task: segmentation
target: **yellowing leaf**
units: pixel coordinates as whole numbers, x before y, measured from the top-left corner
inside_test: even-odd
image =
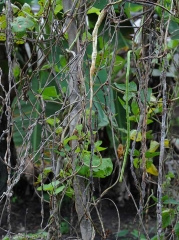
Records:
[[[164,146],[165,148],[169,148],[169,143],[170,143],[168,139],[165,139],[164,142]]]
[[[158,171],[154,164],[151,164],[150,167],[146,168],[146,171],[151,174],[155,176],[158,176]]]
[[[151,152],[155,152],[159,146],[159,143],[156,141],[151,141],[150,143],[150,147],[148,151]]]
[[[150,96],[150,102],[152,103],[156,103],[157,99],[156,98],[152,93]]]
[[[137,132],[137,130],[131,130],[130,133],[130,138],[131,140],[135,140],[136,138],[136,142],[138,142],[142,140],[142,137],[141,132]]]
[[[6,35],[4,33],[0,33],[0,41],[5,41],[6,39]]]
[[[163,100],[164,99],[160,98],[158,103],[158,107],[162,107],[163,101]]]
[[[6,16],[4,15],[0,15],[0,29],[5,29],[7,24],[6,20]]]

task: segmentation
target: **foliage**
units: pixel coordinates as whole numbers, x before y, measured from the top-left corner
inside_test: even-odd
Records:
[[[113,164],[112,159],[120,160],[124,159],[120,177],[118,173],[117,182],[123,180],[125,169],[130,158],[130,168],[134,183],[140,194],[140,214],[145,208],[146,182],[151,176],[156,181],[160,191],[157,197],[152,196],[154,200],[160,207],[158,214],[158,224],[162,223],[162,231],[172,224],[178,212],[178,201],[168,196],[163,200],[162,193],[168,186],[174,177],[167,173],[164,181],[162,171],[164,158],[164,154],[172,146],[166,132],[167,123],[166,111],[169,102],[175,101],[172,90],[167,90],[168,76],[178,80],[176,70],[176,63],[173,59],[174,54],[178,52],[179,35],[178,16],[172,10],[178,6],[166,0],[158,3],[152,3],[150,9],[142,3],[138,4],[120,1],[113,2],[109,1],[84,1],[84,6],[72,1],[74,5],[69,9],[65,10],[65,1],[58,0],[54,1],[38,0],[39,9],[35,14],[32,10],[31,1],[21,1],[11,4],[13,15],[12,19],[8,19],[10,6],[0,6],[0,42],[5,43],[9,33],[6,29],[10,28],[13,44],[13,50],[9,54],[16,64],[9,64],[9,73],[13,72],[16,94],[16,98],[12,105],[12,109],[14,122],[13,135],[16,146],[22,146],[26,149],[18,155],[24,161],[29,155],[36,167],[40,169],[40,173],[35,182],[35,186],[43,200],[45,191],[49,196],[49,201],[60,205],[65,195],[75,200],[77,213],[82,205],[76,200],[80,196],[84,203],[85,218],[90,219],[90,208],[93,203],[95,207],[98,202],[92,203],[92,197],[89,199],[93,178],[106,178],[113,174]],[[100,139],[97,131],[106,128],[108,133],[108,146],[104,146],[105,139]],[[60,225],[61,234],[69,232],[69,227],[63,220]],[[21,174],[19,169],[12,179],[12,185],[17,182]],[[69,30],[72,23],[76,32],[71,37]],[[158,125],[161,129],[160,138],[155,130],[154,125]],[[83,227],[84,213],[79,219],[81,230]],[[134,230],[131,234],[136,238],[140,237],[138,232]],[[122,148],[122,154],[115,148],[119,143]],[[178,236],[178,222],[174,227],[176,236]],[[142,21],[141,26],[136,27],[136,19]],[[124,236],[129,233],[124,231],[119,233],[119,237]],[[77,193],[76,182],[78,182],[81,193]],[[112,155],[108,156],[107,151],[112,147]],[[19,52],[26,47],[27,54]],[[163,237],[159,230],[157,237]],[[53,206],[52,211],[59,207]],[[140,239],[146,239],[142,234]],[[166,37],[171,37],[169,42]]]

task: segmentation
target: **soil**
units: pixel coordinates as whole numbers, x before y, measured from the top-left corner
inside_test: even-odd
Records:
[[[99,208],[100,208],[101,220],[104,225],[105,237],[102,231],[98,216],[95,210],[92,211],[92,218],[94,225],[96,229],[96,235],[95,240],[106,239],[111,239],[109,240],[118,239],[128,240],[131,239],[142,239],[142,237],[137,237],[139,226],[139,222],[134,205],[131,200],[127,201],[124,207],[118,207],[114,204],[108,199],[103,199]],[[11,236],[17,236],[17,234],[23,234],[27,236],[30,233],[37,233],[41,229],[45,229],[48,223],[49,219],[49,207],[48,203],[44,203],[44,219],[42,225],[41,208],[41,203],[37,197],[30,199],[30,197],[18,198],[11,198],[16,202],[11,202]],[[7,217],[7,208],[5,202],[0,205],[1,218],[0,233],[0,239],[7,235],[8,230]],[[148,224],[145,224],[146,229],[148,228],[149,236],[151,237],[155,235],[156,231],[156,222],[155,218],[148,217]],[[63,234],[61,239],[77,239],[75,236],[75,232],[68,233]],[[63,208],[62,215],[64,215],[68,208],[68,215],[70,215],[71,207],[66,202]],[[15,239],[45,239],[45,237],[40,238],[35,236],[30,238],[26,237],[22,238],[12,238]],[[73,224],[77,220],[75,216],[73,216],[74,219]]]

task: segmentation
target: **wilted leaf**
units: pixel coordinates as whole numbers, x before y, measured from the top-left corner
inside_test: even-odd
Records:
[[[158,171],[154,164],[152,163],[148,168],[146,165],[146,171],[151,174],[155,176],[158,176]]]
[[[150,147],[148,151],[151,152],[155,152],[159,146],[160,144],[156,141],[151,140],[150,143]]]
[[[170,141],[167,139],[165,139],[164,142],[164,146],[165,148],[169,148]]]
[[[132,140],[136,140],[136,142],[138,142],[142,140],[142,137],[141,132],[137,132],[137,130],[131,130],[130,133],[130,139]]]

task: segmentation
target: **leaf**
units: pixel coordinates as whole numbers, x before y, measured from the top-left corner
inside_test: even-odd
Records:
[[[16,79],[20,74],[20,67],[17,65],[13,67],[13,74]]]
[[[53,66],[53,64],[46,64],[42,66],[40,70],[42,71],[45,70],[51,69]]]
[[[93,177],[104,178],[108,176],[112,173],[113,167],[113,166],[112,162],[110,158],[104,158],[100,159],[98,156],[94,155],[92,161],[92,167]],[[84,161],[85,166],[77,166],[77,168],[78,174],[84,176],[89,177],[90,175],[90,161],[91,155],[89,154],[85,154],[83,158],[83,163]]]
[[[70,229],[69,228],[69,224],[66,222],[62,221],[60,224],[60,230],[61,234],[65,234],[69,233]]]
[[[51,87],[47,87],[43,89],[39,89],[39,92],[42,92],[42,96],[44,100],[52,100],[53,98],[57,98],[58,96],[56,89],[56,87],[54,86],[49,86]]]
[[[118,238],[119,237],[123,237],[126,236],[129,232],[129,230],[122,230],[116,234]]]
[[[64,139],[63,144],[64,146],[67,145],[68,142],[72,140],[77,140],[79,138],[75,135],[72,136],[71,136],[68,138]]]
[[[147,131],[146,136],[147,139],[153,139],[152,130],[148,130],[150,131]]]
[[[12,30],[14,33],[23,32],[25,33],[26,31],[26,29],[30,29],[34,27],[35,25],[34,23],[31,19],[22,17],[21,16],[16,18],[15,18],[13,22],[11,23],[12,29]]]
[[[56,188],[54,192],[56,194],[58,194],[64,190],[65,186],[63,185],[61,186]]]
[[[169,147],[170,141],[167,139],[165,139],[164,142],[164,146],[165,148],[169,148],[170,146]]]
[[[175,40],[170,39],[170,42],[169,40],[167,45],[169,49],[173,49],[177,47],[178,47],[179,43],[179,39],[173,39]]]
[[[160,144],[156,141],[152,140],[150,142],[150,147],[148,151],[151,152],[155,152],[158,148]]]
[[[141,132],[137,132],[137,130],[131,130],[130,133],[130,139],[132,140],[136,140],[136,142],[138,142],[142,140],[142,137]]]
[[[65,193],[65,195],[71,198],[74,196],[74,190],[70,187],[68,187]]]
[[[150,165],[150,167],[148,167],[146,166],[146,170],[149,173],[155,176],[158,176],[158,171],[157,169],[153,163]],[[148,165],[146,164],[146,165]]]
[[[56,16],[63,8],[62,4],[57,4],[55,7],[54,12]]]
[[[174,210],[172,209],[166,209],[162,211],[162,228],[166,228],[167,226],[171,224],[174,217]]]
[[[136,116],[140,115],[139,114],[139,108],[138,104],[136,100],[133,100],[131,104],[132,113]]]
[[[54,126],[60,122],[61,121],[57,118],[53,119],[55,118],[48,118],[46,121],[49,125]]]
[[[118,98],[120,103],[125,110],[126,110],[126,105],[124,101],[119,97]],[[131,112],[130,107],[131,106],[128,106],[129,110],[129,114]]]
[[[5,29],[7,25],[6,18],[6,16],[4,15],[0,15],[0,29]]]
[[[137,86],[135,82],[129,82],[129,92],[137,92]],[[123,91],[126,91],[126,84],[122,84],[114,83],[114,84],[116,87],[117,88]]]
[[[179,238],[179,222],[175,224],[174,231],[177,237],[178,236]]]
[[[33,14],[32,10],[29,4],[25,3],[24,4],[21,9],[21,12],[22,10],[25,14],[26,12],[27,14],[32,16]]]
[[[21,10],[15,5],[11,3],[11,5],[13,12],[14,15]]]
[[[102,141],[98,141],[96,142],[95,142],[94,146],[95,144],[95,150],[93,151],[97,152],[96,151],[100,152],[98,151],[103,151],[108,148],[100,147],[100,146],[102,143]]]
[[[179,205],[179,201],[177,201],[173,199],[167,199],[162,203],[164,204],[168,204]]]
[[[100,9],[96,8],[97,7],[93,7],[89,9],[87,13],[88,14],[97,13],[95,14],[100,15]]]
[[[134,158],[133,163],[133,164],[136,169],[140,168],[141,160],[138,158]]]
[[[78,132],[78,133],[81,137],[83,126],[82,124],[77,124],[79,125],[75,125],[77,126],[75,127]]]
[[[128,101],[133,98],[135,98],[135,93],[133,92],[129,92],[128,95]],[[125,93],[123,97],[124,101],[126,101],[127,97],[126,99],[126,95]]]
[[[145,157],[148,158],[152,158],[156,156],[159,156],[160,154],[160,152],[151,152],[147,151],[145,154]]]
[[[6,34],[4,33],[0,33],[0,41],[5,41],[6,39]]]
[[[43,187],[41,186],[37,188],[38,191],[42,191],[43,188],[43,191],[48,191],[53,192],[53,190],[57,188],[57,186],[61,183],[59,182],[61,181],[58,180],[54,181],[48,184],[43,184]]]

